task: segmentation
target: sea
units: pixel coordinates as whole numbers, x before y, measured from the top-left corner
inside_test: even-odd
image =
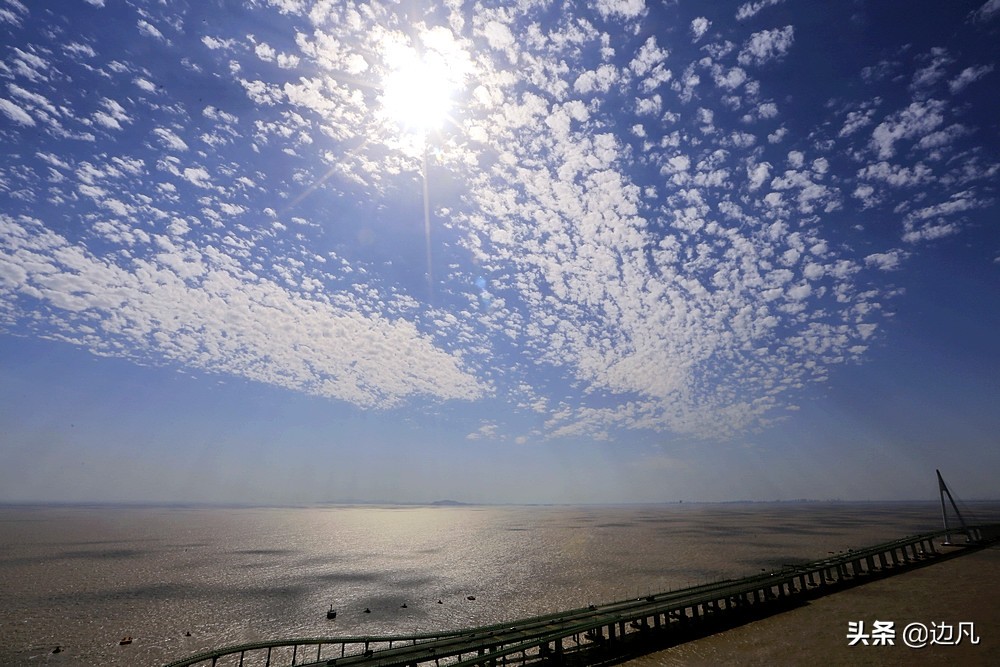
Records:
[[[89,665],[156,666],[209,649],[262,640],[434,632],[511,621],[522,617],[656,593],[761,572],[942,527],[941,506],[933,502],[889,503],[803,502],[613,506],[371,506],[272,507],[0,506],[0,665]],[[981,522],[1000,522],[1000,503],[972,503],[970,511]],[[672,660],[643,659],[646,664],[676,664]],[[331,605],[339,611],[335,620],[325,618]],[[829,628],[842,639],[844,627]],[[713,655],[725,657],[725,644]]]

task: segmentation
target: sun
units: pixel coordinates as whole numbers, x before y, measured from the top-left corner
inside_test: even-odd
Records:
[[[405,130],[421,135],[440,128],[448,118],[459,83],[457,76],[442,54],[428,50],[421,54],[410,48],[403,47],[391,50],[386,59],[389,70],[382,83],[381,109],[386,118],[396,123]]]

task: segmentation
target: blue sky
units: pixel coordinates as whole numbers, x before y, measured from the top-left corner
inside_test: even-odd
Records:
[[[1000,2],[705,3],[600,0],[592,3],[334,2],[127,2],[84,0],[49,6],[0,0],[0,139],[0,500],[303,502],[342,500],[521,502],[932,498],[936,467],[965,498],[997,498],[1000,373],[1000,239],[997,222]]]

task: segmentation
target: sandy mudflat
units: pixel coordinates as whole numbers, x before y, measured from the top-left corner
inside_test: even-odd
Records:
[[[734,629],[650,655],[629,663],[640,667],[687,665],[900,665],[1000,666],[1000,545],[816,599],[802,607]],[[973,622],[981,643],[972,646],[965,638],[959,645],[937,645],[916,649],[907,647],[902,640],[903,628],[911,623],[918,622],[930,627],[932,622],[952,624],[957,634],[959,622]],[[893,621],[896,632],[895,646],[848,646],[848,622],[859,620],[869,629],[874,621]]]

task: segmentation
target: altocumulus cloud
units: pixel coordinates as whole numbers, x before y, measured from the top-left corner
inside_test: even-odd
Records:
[[[30,299],[32,318],[57,327],[49,333],[104,354],[166,359],[200,369],[226,373],[369,407],[389,407],[416,393],[444,399],[473,399],[483,394],[482,384],[462,369],[461,359],[438,349],[409,322],[372,315],[295,295],[268,280],[253,280],[217,264],[193,247],[184,251],[167,242],[152,260],[133,260],[127,269],[95,256],[31,219],[19,221],[0,215],[0,287],[5,319],[12,318],[11,308]]]
[[[0,316],[6,330],[64,340],[96,352],[230,374],[368,407],[393,407],[421,398],[474,401],[498,395],[537,421],[535,436],[613,439],[619,430],[671,431],[718,439],[764,426],[796,406],[796,396],[840,365],[860,361],[878,335],[885,303],[896,291],[884,278],[919,255],[921,244],[962,231],[966,216],[993,203],[987,186],[1000,167],[970,143],[976,132],[962,100],[994,76],[992,67],[938,49],[916,54],[906,63],[869,63],[883,74],[845,98],[839,89],[811,129],[787,121],[795,97],[776,82],[807,41],[788,16],[770,23],[777,0],[744,3],[727,16],[674,16],[680,7],[608,0],[552,16],[531,2],[517,10],[442,2],[418,25],[392,3],[269,1],[207,27],[150,2],[127,28],[155,57],[138,62],[82,25],[74,50],[63,49],[56,35],[21,35],[31,9],[15,4],[1,18],[17,41],[5,49],[4,139],[22,146],[18,168],[0,171],[6,207],[0,223]],[[425,144],[380,112],[380,83],[390,69],[387,53],[402,48],[437,52],[460,80],[449,122]],[[405,267],[399,247],[386,242],[411,216],[402,202],[415,193],[426,148],[436,228],[435,296],[428,298],[423,267]],[[244,13],[287,28],[264,41],[243,27]],[[468,438],[513,441],[499,417],[482,423]],[[170,82],[189,79],[225,93],[204,101]],[[865,235],[868,211],[886,218],[873,241]],[[654,30],[665,22],[686,27],[672,35]],[[992,0],[977,13],[979,23],[993,17]]]

